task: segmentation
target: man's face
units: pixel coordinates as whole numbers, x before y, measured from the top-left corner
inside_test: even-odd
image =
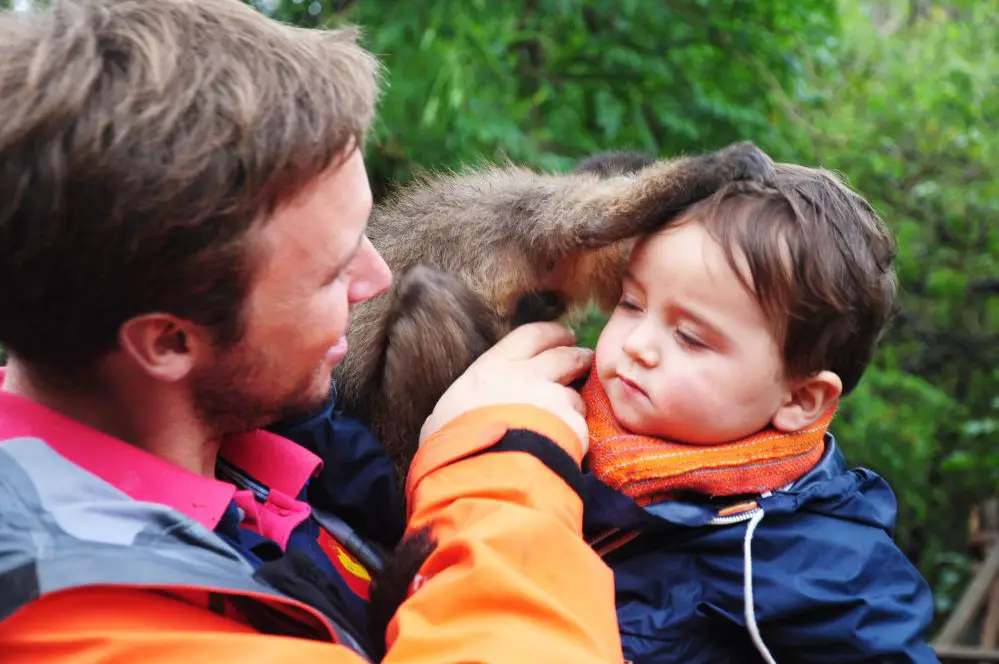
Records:
[[[333,371],[347,352],[346,336],[350,307],[385,291],[391,283],[390,270],[364,233],[372,207],[372,197],[361,153],[356,150],[347,160],[321,177],[295,200],[279,209],[257,234],[250,251],[258,263],[243,310],[244,336],[230,348],[218,349],[211,361],[196,368],[192,380],[195,402],[203,420],[219,434],[256,428],[280,419],[305,414],[321,406],[329,396]]]
[[[618,420],[628,431],[697,444],[713,444],[732,441],[749,435],[765,427],[789,395],[780,346],[756,298],[746,290],[727,261],[722,249],[699,223],[691,221],[642,241],[632,255],[620,302],[602,332],[595,353],[596,370]]]

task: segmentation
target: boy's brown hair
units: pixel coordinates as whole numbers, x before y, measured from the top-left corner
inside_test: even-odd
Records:
[[[745,182],[733,183],[688,209],[676,223],[697,220],[722,247],[728,262],[774,324],[782,347],[786,373],[791,378],[808,376],[825,369],[835,372],[842,381],[844,394],[853,390],[870,362],[875,347],[895,308],[897,289],[893,264],[896,248],[889,230],[870,205],[828,171],[789,164],[778,164],[773,188]]]
[[[270,20],[238,0],[57,0],[26,12],[0,12],[0,342],[24,362],[67,371],[89,365],[115,347],[120,324],[139,314],[162,310],[209,327],[223,346],[241,335],[241,308],[253,267],[246,240],[250,231],[362,143],[371,123],[378,92],[379,64],[357,44],[355,30],[307,31]]]

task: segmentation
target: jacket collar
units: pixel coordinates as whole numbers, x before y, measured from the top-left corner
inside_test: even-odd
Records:
[[[27,436],[40,438],[63,457],[121,490],[135,500],[162,504],[177,510],[213,531],[237,490],[232,484],[193,473],[125,442],[78,422],[27,398],[0,389],[0,440]],[[298,496],[308,480],[321,468],[321,460],[313,453],[287,439],[261,429],[227,438],[221,445],[220,456],[261,482],[290,496]],[[0,385],[5,373],[0,368]]]

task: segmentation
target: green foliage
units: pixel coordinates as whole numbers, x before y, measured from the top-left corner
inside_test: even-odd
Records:
[[[899,540],[935,585],[940,610],[948,609],[969,567],[960,557],[966,550],[969,507],[999,489],[999,380],[999,226],[999,185],[993,175],[999,167],[999,94],[993,81],[999,58],[995,45],[997,22],[982,2],[931,6],[914,21],[895,22],[889,35],[869,18],[879,3],[843,2],[843,40],[831,63],[814,62],[808,77],[816,96],[808,102],[786,99],[781,112],[786,150],[792,157],[841,171],[876,207],[894,229],[900,248],[897,262],[903,308],[884,345],[879,360],[857,393],[847,399],[840,428],[851,461],[874,467],[890,480],[900,500]]]
[[[790,4],[773,0],[718,0],[711,2],[688,0],[657,4],[632,0],[616,3],[584,2],[577,0],[439,0],[423,3],[358,2],[328,19],[308,15],[308,3],[282,2],[276,16],[300,22],[354,22],[366,28],[366,45],[384,59],[388,82],[369,164],[376,180],[406,180],[416,168],[456,167],[464,163],[507,158],[547,169],[567,168],[579,157],[610,146],[636,148],[658,155],[706,149],[751,136],[761,143],[776,132],[769,120],[776,104],[770,83],[790,86],[798,79],[807,43],[820,43],[836,28],[833,7],[823,0]],[[311,3],[325,11],[330,4]]]

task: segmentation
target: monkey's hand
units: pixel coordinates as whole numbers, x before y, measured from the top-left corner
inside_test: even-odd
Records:
[[[743,141],[709,154],[693,158],[694,163],[698,165],[698,169],[704,176],[702,187],[710,193],[731,181],[749,180],[768,185],[773,184],[776,174],[774,162],[767,154],[750,141]]]

